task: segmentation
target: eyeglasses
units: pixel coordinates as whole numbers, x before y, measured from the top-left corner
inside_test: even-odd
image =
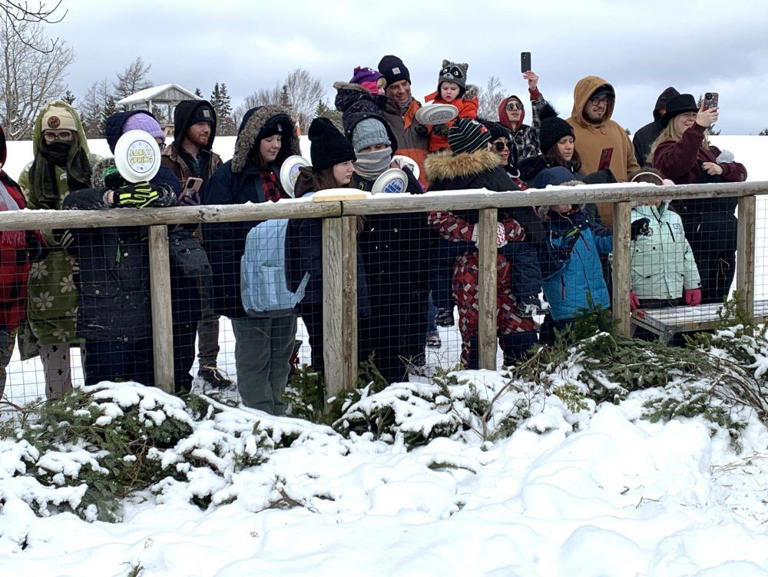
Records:
[[[497,152],[501,152],[505,149],[510,149],[510,143],[507,141],[501,141],[497,142],[494,142],[493,145],[495,149]]]
[[[71,141],[73,138],[73,132],[69,130],[43,130],[43,136],[46,141],[51,142],[56,140],[67,141]]]
[[[609,97],[605,95],[600,95],[602,96],[593,97],[588,100],[589,103],[593,105],[598,105],[603,103],[607,103],[609,99]]]
[[[515,110],[515,109],[519,110],[523,110],[523,105],[519,103],[515,102],[508,102],[506,105],[506,110]]]

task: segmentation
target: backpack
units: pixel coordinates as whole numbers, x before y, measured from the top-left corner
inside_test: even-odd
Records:
[[[303,298],[310,275],[306,272],[296,292],[290,291],[287,286],[285,264],[285,239],[289,219],[271,219],[261,222],[250,230],[246,238],[245,250],[241,258],[241,273],[240,277],[242,305],[248,316],[262,316],[262,313],[290,312]]]

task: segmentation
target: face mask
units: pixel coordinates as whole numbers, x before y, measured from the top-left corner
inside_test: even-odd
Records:
[[[47,152],[46,156],[58,166],[64,166],[66,163],[68,154],[71,146],[71,142],[55,141],[46,145]]]
[[[392,150],[389,146],[383,149],[366,152],[360,152],[356,153],[357,159],[353,164],[354,170],[358,175],[369,180],[374,180],[389,167],[392,155]]]

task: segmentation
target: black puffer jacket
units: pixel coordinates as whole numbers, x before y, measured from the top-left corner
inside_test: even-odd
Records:
[[[234,156],[215,173],[209,182],[202,200],[208,205],[257,203],[266,201],[262,179],[265,172],[272,171],[276,177],[276,184],[282,198],[289,198],[279,186],[279,170],[284,160],[291,155],[300,154],[298,137],[287,109],[276,106],[264,106],[251,109],[245,114],[238,132]],[[240,259],[244,251],[247,234],[257,221],[207,224],[203,226],[203,234],[213,274],[212,305],[214,311],[230,318],[239,318],[247,316],[242,306],[240,287]],[[275,161],[266,169],[259,168],[251,158],[252,152],[261,138],[262,130],[278,123],[282,123],[282,147]]]

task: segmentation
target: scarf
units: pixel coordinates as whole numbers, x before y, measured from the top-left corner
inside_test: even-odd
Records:
[[[16,248],[23,248],[25,245],[25,232],[18,230],[8,230],[4,231],[0,231],[0,244]],[[15,211],[19,210],[19,206],[0,179],[0,212],[9,211]]]
[[[361,177],[368,180],[374,180],[384,172],[390,165],[392,154],[392,150],[389,146],[383,149],[366,152],[356,152],[357,160],[353,163],[354,171]]]
[[[65,158],[63,152],[55,147],[51,151],[43,139],[40,144],[39,150],[29,170],[30,193],[32,208],[47,209],[59,209],[60,198],[56,176],[56,167],[66,168],[68,190],[71,191],[89,188],[91,179],[91,169],[88,157],[81,145],[77,136],[68,148]]]

